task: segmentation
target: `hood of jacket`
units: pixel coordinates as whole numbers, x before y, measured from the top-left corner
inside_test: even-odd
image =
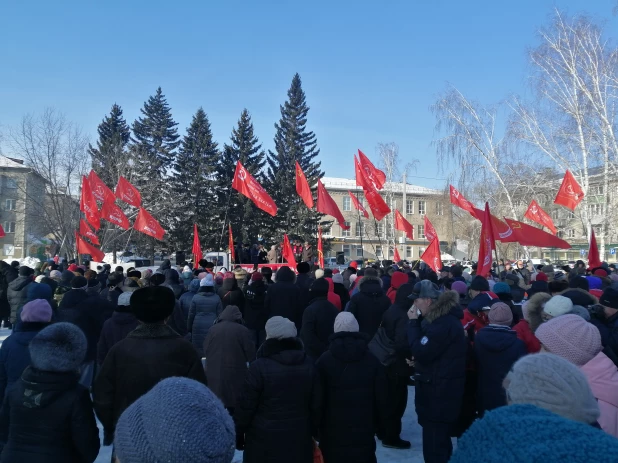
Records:
[[[171,269],[171,262],[169,259],[165,259],[162,263],[159,268],[159,270],[164,271],[170,269]]]
[[[547,293],[537,293],[532,296],[527,302],[524,307],[524,317],[529,323],[531,331],[534,333],[539,326],[544,322],[541,315],[543,308],[545,304],[552,296]]]
[[[271,338],[266,340],[260,347],[256,355],[256,358],[269,358],[283,365],[297,365],[304,362],[306,356],[303,344],[299,338],[293,338],[275,339]]]
[[[591,360],[580,368],[587,378],[594,396],[597,399],[608,403],[615,407],[618,407],[618,369],[611,359],[601,352]]]
[[[399,287],[396,292],[395,301],[395,305],[405,309],[406,311],[413,305],[412,301],[408,298],[412,293],[414,288],[414,284],[406,282]]]
[[[327,277],[323,278],[328,282],[329,288],[328,287],[328,292],[333,293],[334,291],[334,283],[332,279],[333,278]]]
[[[238,289],[238,285],[236,279],[234,278],[227,278],[225,279],[224,279],[221,287],[221,291],[226,291],[224,292],[232,291]]]
[[[61,275],[61,282],[62,284],[70,286],[70,284],[75,275],[74,273],[68,270],[64,270]]]
[[[8,285],[8,288],[15,291],[20,291],[26,287],[26,286],[34,281],[30,276],[18,276],[15,280],[11,281]]]
[[[188,286],[188,290],[192,293],[196,293],[199,291],[200,287],[200,280],[198,279],[192,279]]]
[[[356,332],[338,332],[331,335],[329,339],[330,343],[329,350],[335,358],[341,361],[349,363],[358,361],[363,358],[368,349],[369,336],[364,333]]]
[[[296,278],[296,276],[294,272],[287,266],[282,266],[276,273],[276,281],[277,283],[282,282],[288,282],[294,283]]]
[[[409,277],[408,279],[408,275],[402,272],[398,271],[395,271],[391,277],[391,287],[395,289],[396,290],[402,286],[404,284],[408,283]]]
[[[45,372],[28,367],[22,375],[21,380],[24,387],[24,393],[22,397],[24,407],[33,409],[38,408],[43,408],[54,402],[57,398],[71,388],[77,385],[79,378],[76,372]]]
[[[85,290],[79,289],[72,289],[65,293],[59,305],[59,309],[72,308],[77,306],[90,297],[90,296]]]
[[[218,322],[219,321],[242,322],[242,314],[237,306],[232,305],[228,305],[223,311],[218,318]]]
[[[475,338],[475,343],[479,344],[481,347],[488,351],[497,353],[505,351],[511,348],[518,340],[517,333],[508,327],[504,326],[489,325],[481,329]],[[484,333],[481,337],[480,333]]]
[[[179,275],[177,271],[173,269],[169,269],[171,270],[165,273],[166,279],[163,284],[171,284],[178,285],[180,284],[180,280]]]
[[[427,323],[431,323],[441,317],[451,314],[460,319],[463,318],[463,311],[459,304],[459,295],[454,291],[446,291],[439,296],[439,297],[431,306],[428,314],[424,319]]]
[[[363,276],[358,287],[359,291],[364,294],[374,297],[378,297],[384,294],[384,292],[381,279],[377,277],[371,276]]]
[[[598,299],[594,296],[588,292],[580,288],[571,288],[561,294],[561,295],[570,299],[573,303],[573,305],[579,305],[583,307],[588,307],[598,303]]]
[[[496,295],[490,292],[483,292],[478,294],[468,303],[467,308],[470,313],[476,315],[483,310],[484,307],[489,307],[492,305],[492,301],[499,299]]]

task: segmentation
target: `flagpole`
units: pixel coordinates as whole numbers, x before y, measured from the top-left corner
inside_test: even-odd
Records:
[[[218,246],[217,252],[221,251],[221,243],[222,243],[225,226],[225,224],[227,221],[228,212],[231,199],[232,189],[234,188],[230,187],[230,191],[228,195],[228,198],[225,212],[224,219],[222,223],[222,229]]]
[[[360,237],[360,246],[361,246],[363,262],[364,262],[364,256],[363,237],[364,227],[362,223],[360,208],[360,207],[357,208],[358,216],[358,220],[361,228],[359,233]],[[360,201],[358,197],[359,196],[355,194],[356,200],[357,198],[357,202],[360,206]]]

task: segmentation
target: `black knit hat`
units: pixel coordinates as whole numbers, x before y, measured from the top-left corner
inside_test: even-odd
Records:
[[[33,274],[35,272],[30,267],[26,266],[20,266],[18,272],[19,276],[29,276]]]
[[[469,288],[470,290],[481,291],[489,291],[489,284],[486,278],[483,277],[479,275],[475,276],[471,283]]]
[[[315,296],[327,296],[329,289],[329,282],[323,278],[319,278],[314,280],[310,288],[310,292]]]
[[[71,281],[71,287],[74,289],[86,289],[88,286],[88,282],[85,277],[81,276],[75,276]]]
[[[297,270],[299,274],[305,274],[310,272],[311,268],[308,262],[300,262],[297,266]]]
[[[130,303],[131,309],[137,319],[145,323],[157,323],[165,320],[171,315],[174,309],[176,300],[172,289],[164,286],[152,286],[150,287],[142,288],[135,291],[131,297]]]

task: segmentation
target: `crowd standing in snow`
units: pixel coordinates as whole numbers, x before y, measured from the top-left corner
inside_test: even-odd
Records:
[[[413,386],[425,462],[611,462],[618,453],[618,274],[612,265],[589,269],[579,262],[575,269],[536,268],[522,261],[496,266],[489,275],[476,275],[457,266],[442,268],[438,275],[422,264],[400,262],[386,269],[351,265],[344,271],[315,267],[311,245],[294,244],[299,261],[295,271],[284,265],[274,273],[268,266],[249,272],[238,266],[232,271],[215,273],[213,263],[183,264],[176,270],[167,259],[155,272],[101,266],[95,271],[73,263],[46,263],[34,269],[0,262],[0,318],[13,331],[0,347],[0,392],[4,400],[0,412],[0,462],[93,463],[102,445],[113,445],[112,463],[157,461],[231,463],[235,450],[243,450],[244,463],[283,462],[376,463],[376,444],[403,451],[411,447],[402,419]],[[259,247],[246,247],[246,258],[257,263],[278,259],[276,245],[268,252]],[[100,443],[95,414],[104,428],[104,440]]]

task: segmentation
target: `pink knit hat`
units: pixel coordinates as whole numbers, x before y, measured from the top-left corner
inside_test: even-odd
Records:
[[[567,314],[552,319],[540,325],[535,334],[544,347],[550,352],[564,358],[577,366],[583,366],[591,360],[602,350],[601,337],[599,330],[593,325],[578,315],[571,314]]]
[[[509,306],[503,302],[495,302],[491,307],[488,314],[489,323],[495,325],[510,326],[513,320],[512,312]]]

